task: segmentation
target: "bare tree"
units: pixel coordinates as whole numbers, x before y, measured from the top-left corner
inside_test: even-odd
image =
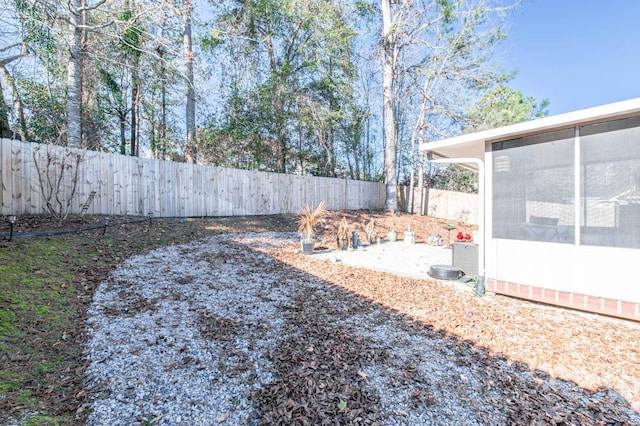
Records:
[[[397,130],[395,113],[396,109],[396,104],[394,88],[398,47],[397,42],[397,34],[392,15],[391,6],[391,0],[381,0],[381,6],[383,21],[383,32],[382,36],[383,58],[383,104],[385,139],[385,145],[384,170],[386,189],[386,199],[385,206],[387,210],[395,211],[398,209],[397,198],[397,175],[396,164]]]
[[[17,123],[17,132],[20,136],[22,140],[28,140],[27,131],[24,116],[24,110],[19,92],[16,86],[15,80],[7,68],[8,64],[21,58],[27,55],[27,51],[22,47],[18,53],[14,53],[0,59],[0,71],[8,85],[11,92],[13,103],[13,108]],[[8,111],[3,113],[0,119],[0,137],[4,134],[10,131]],[[9,52],[16,48],[22,46],[18,43],[14,43],[6,46],[0,47],[0,53]],[[5,103],[1,85],[0,86],[0,111],[5,110]]]
[[[186,135],[185,156],[188,163],[195,163],[196,159],[196,154],[195,150],[196,144],[196,123],[195,119],[196,107],[194,83],[194,55],[192,45],[192,26],[191,22],[192,6],[191,0],[184,0],[183,5],[183,22],[184,26],[183,35],[184,60],[185,70],[186,96]]]
[[[46,203],[47,211],[60,222],[63,222],[68,216],[71,210],[72,204],[76,191],[79,178],[79,166],[84,157],[78,151],[65,148],[63,152],[59,154],[46,147],[46,153],[44,157],[44,167],[40,163],[38,159],[40,147],[36,149],[33,154],[33,160],[37,172],[40,185],[41,194]]]
[[[441,137],[459,131],[465,121],[465,105],[484,91],[505,80],[506,76],[497,72],[491,64],[492,50],[505,36],[500,23],[506,12],[518,4],[520,0],[514,0],[503,6],[510,0],[461,0],[457,1],[409,0],[382,0],[383,34],[382,44],[383,60],[383,91],[385,122],[385,179],[387,187],[387,208],[394,210],[397,206],[395,191],[399,127],[413,119],[415,123],[412,131],[404,132],[411,135],[411,140],[407,145],[409,152],[410,183],[413,189],[416,166],[420,169],[422,162],[417,155],[417,145],[431,137]],[[403,99],[417,93],[420,104],[408,103],[405,111],[395,100],[399,89],[403,94]],[[410,191],[410,207],[414,191]]]
[[[85,30],[89,29],[86,24],[86,13],[100,7],[107,0],[100,0],[93,5],[87,6],[84,0],[72,0],[68,2],[69,10],[69,15],[68,22],[71,35],[69,50],[69,54],[67,74],[67,145],[73,147],[79,147],[83,145],[82,132],[82,103],[83,59],[83,35]]]

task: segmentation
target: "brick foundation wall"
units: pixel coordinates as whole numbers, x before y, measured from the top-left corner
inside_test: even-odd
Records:
[[[600,314],[632,320],[636,321],[640,321],[640,303],[624,301],[582,294],[549,289],[488,278],[485,285],[487,291],[523,299]]]

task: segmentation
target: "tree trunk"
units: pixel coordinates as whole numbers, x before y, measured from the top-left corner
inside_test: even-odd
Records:
[[[358,151],[362,151],[362,143],[363,139],[362,128],[362,118],[358,117],[359,121],[357,125],[357,130],[353,136],[353,147],[354,169],[353,178],[358,180],[362,179],[361,173],[360,162],[360,157]]]
[[[20,53],[5,57],[0,59],[0,71],[4,76],[6,81],[10,88],[13,101],[13,105],[14,115],[18,122],[18,128],[17,132],[24,141],[28,141],[27,134],[26,123],[24,117],[24,110],[22,105],[21,98],[16,85],[15,80],[6,67],[6,65],[18,59],[27,55],[27,50],[23,47]],[[2,85],[0,83],[0,137],[14,137],[15,133],[11,131],[10,122],[10,110],[5,102]],[[0,51],[9,50],[18,46],[18,42],[16,44],[4,46]]]
[[[406,211],[410,214],[415,214],[414,203],[415,176],[416,162],[416,149],[412,144],[411,148],[410,165],[410,172],[409,193],[407,199],[407,207]]]
[[[130,155],[135,156],[139,156],[138,136],[139,126],[139,119],[138,121],[140,97],[139,92],[140,80],[138,74],[138,69],[139,61],[135,60],[132,67],[132,80],[131,103],[131,118],[130,141]]]
[[[273,110],[276,129],[277,145],[277,159],[276,172],[281,173],[286,173],[286,161],[288,154],[288,143],[286,123],[284,100],[282,98],[284,90],[282,86],[284,86],[284,81],[281,85],[280,83],[276,86],[272,106],[273,104]],[[272,75],[275,75],[276,71],[272,71]]]
[[[158,130],[158,123],[157,123],[155,110],[151,109],[147,115],[148,127],[149,140],[151,155],[152,159],[158,159],[158,154],[159,143],[157,134]]]
[[[384,166],[386,190],[386,199],[385,206],[387,210],[397,211],[398,207],[397,200],[397,168],[396,164],[397,134],[395,112],[394,79],[395,67],[395,36],[393,32],[391,14],[391,9],[390,0],[382,0],[381,5],[383,17],[383,33],[382,38],[384,62],[383,71],[383,105],[385,136],[385,151]]]
[[[300,122],[298,122],[298,126],[297,133],[298,137],[296,157],[298,164],[299,173],[304,174],[304,170],[303,149],[303,139],[301,126]]]
[[[278,128],[277,133],[278,137],[277,144],[277,161],[276,172],[281,173],[286,173],[287,144],[286,130],[285,125],[280,123],[278,118],[275,119],[278,120]]]
[[[126,155],[126,112],[122,113],[119,113],[120,131],[120,154],[122,155]]]
[[[69,50],[69,55],[67,81],[67,145],[71,147],[78,147],[82,146],[82,119],[81,115],[82,93],[82,53],[83,31],[81,26],[82,20],[82,11],[84,0],[72,0],[70,14],[70,23],[69,27],[72,35]]]
[[[371,172],[372,168],[371,153],[371,121],[368,116],[365,125],[365,147],[363,161],[363,179],[372,179]]]
[[[23,104],[14,79],[7,69],[4,64],[1,64],[0,69],[10,87],[13,103],[13,112],[18,122],[16,132],[23,141],[29,141],[30,139],[27,128],[26,123]],[[10,130],[9,124],[7,120],[7,129]],[[8,121],[8,115],[9,111],[7,111],[6,117]]]
[[[417,184],[419,192],[418,208],[418,212],[416,212],[420,215],[424,215],[425,211],[424,204],[425,198],[424,191],[425,193],[424,182],[424,168],[423,163],[424,159],[424,155],[419,153],[418,156],[418,163],[417,167],[418,175],[418,182]]]
[[[355,180],[354,166],[353,168],[351,157],[352,153],[350,147],[350,141],[345,142],[345,155],[349,172],[349,178],[353,180],[354,178]],[[357,158],[357,154],[354,152],[353,154],[355,158]]]
[[[0,138],[9,137],[11,130],[9,124],[9,110],[6,105],[3,94],[3,89],[0,83]]]
[[[196,159],[195,145],[196,139],[196,133],[195,112],[196,110],[195,99],[193,61],[194,57],[192,47],[192,33],[191,22],[192,4],[191,0],[184,0],[183,5],[183,17],[184,27],[183,40],[186,84],[186,135],[185,156],[188,163],[195,163]]]
[[[160,145],[159,154],[161,159],[166,159],[167,149],[167,120],[166,83],[166,74],[163,55],[161,57],[161,118],[160,141]]]
[[[4,101],[4,96],[2,86],[0,83],[0,138],[11,138],[11,128],[9,125],[9,109]]]
[[[159,46],[156,50],[158,55],[159,61],[160,95],[160,122],[158,131],[159,135],[156,135],[157,140],[152,148],[152,153],[155,159],[165,159],[166,153],[166,140],[167,118],[167,105],[166,96],[167,92],[165,59],[166,51],[163,46]],[[164,27],[162,30],[162,34],[164,37]]]

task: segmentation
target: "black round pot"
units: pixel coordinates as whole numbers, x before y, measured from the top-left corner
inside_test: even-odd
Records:
[[[438,279],[449,280],[455,280],[459,279],[462,274],[461,270],[451,265],[431,265],[429,271],[429,275],[434,278]]]

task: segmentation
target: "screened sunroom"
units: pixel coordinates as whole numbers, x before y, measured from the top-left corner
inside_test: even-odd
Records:
[[[479,263],[488,290],[517,297],[640,320],[640,183],[640,98],[421,145],[421,151],[440,161],[460,163],[478,171],[481,187],[480,195],[484,214],[482,218]]]

